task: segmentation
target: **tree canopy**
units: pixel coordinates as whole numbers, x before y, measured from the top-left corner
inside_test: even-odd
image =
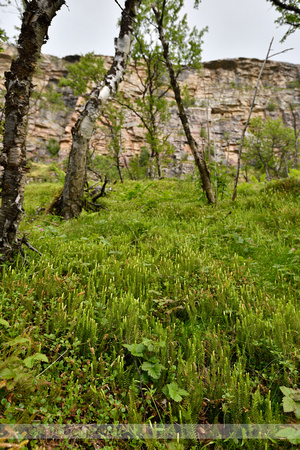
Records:
[[[300,28],[300,0],[268,0],[276,9],[280,14],[279,18],[275,21],[280,25],[287,25],[289,26],[288,30],[283,37],[282,40],[283,41],[291,34]]]

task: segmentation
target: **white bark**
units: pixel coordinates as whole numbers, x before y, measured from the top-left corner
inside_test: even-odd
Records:
[[[2,187],[2,202],[0,212],[0,260],[4,261],[14,256],[14,252],[19,249],[23,241],[17,238],[18,229],[22,214],[26,168],[26,137],[30,96],[33,90],[32,77],[40,56],[41,47],[47,38],[48,29],[54,16],[65,2],[64,0],[55,0],[51,1],[43,0],[33,0],[26,5],[22,20],[22,26],[18,42],[18,55],[12,62],[10,71],[5,73],[6,80],[5,84],[7,92],[5,106],[5,125],[1,163],[4,167]]]
[[[69,160],[65,183],[62,196],[55,208],[57,213],[61,214],[67,219],[78,216],[82,208],[84,187],[86,175],[86,164],[89,147],[89,142],[94,131],[96,122],[104,105],[116,92],[120,83],[123,79],[126,69],[128,57],[131,49],[132,36],[135,14],[142,0],[126,0],[122,16],[119,36],[115,41],[115,55],[113,63],[102,82],[95,87],[86,103],[80,116],[72,131],[73,139]]]

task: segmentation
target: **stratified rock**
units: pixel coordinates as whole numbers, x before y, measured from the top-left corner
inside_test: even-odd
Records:
[[[206,149],[209,135],[212,157],[219,161],[225,161],[230,164],[235,162],[242,130],[247,119],[255,87],[262,63],[259,59],[238,58],[205,62],[200,72],[184,67],[179,78],[181,84],[186,84],[193,99],[193,106],[187,109],[192,132],[201,149]],[[50,139],[56,139],[60,146],[58,157],[60,161],[67,159],[71,144],[71,130],[78,116],[78,112],[83,104],[83,99],[76,98],[70,88],[58,86],[58,82],[67,72],[67,65],[78,60],[79,55],[69,56],[63,59],[43,54],[34,82],[37,92],[43,92],[50,87],[62,94],[65,109],[56,109],[51,105],[35,98],[32,102],[29,124],[27,146],[29,158],[36,160],[42,159],[47,162],[51,159],[47,148]],[[296,106],[300,123],[300,65],[281,62],[268,61],[261,78],[253,112],[253,116],[280,118],[288,125],[293,126],[290,104]],[[170,175],[179,175],[191,171],[193,167],[193,159],[182,130],[176,107],[171,106],[171,118],[165,131],[174,147],[174,154],[171,159],[172,163],[166,173]],[[127,110],[124,127],[122,131],[123,157],[127,159],[140,152],[141,147],[145,145],[144,132],[137,117],[131,112]],[[129,66],[128,75],[121,87],[128,97],[134,98],[139,92],[138,86],[140,82],[133,69]],[[107,136],[98,128],[91,142],[91,147],[98,153],[105,155],[109,153]],[[6,45],[4,53],[0,53],[0,77],[9,68],[14,52],[14,47]],[[105,57],[106,65],[111,63],[112,57]],[[174,100],[171,91],[168,95],[170,102]],[[207,137],[202,138],[204,129]],[[2,77],[2,96],[4,91]]]

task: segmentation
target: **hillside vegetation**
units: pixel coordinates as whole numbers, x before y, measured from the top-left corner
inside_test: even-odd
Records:
[[[43,254],[26,251],[27,264],[21,259],[13,266],[7,264],[1,272],[0,368],[0,423],[224,423],[298,423],[295,414],[283,412],[281,386],[299,389],[300,315],[299,311],[300,239],[299,178],[268,183],[242,184],[234,204],[225,194],[218,206],[208,206],[196,180],[125,181],[124,185],[116,184],[103,200],[101,212],[83,212],[78,219],[66,222],[55,216],[36,216],[36,210],[50,202],[61,187],[60,183],[29,184],[26,189],[25,216],[21,231],[26,234],[31,245]],[[194,440],[176,442],[160,441],[86,441],[53,443],[51,448],[134,448],[164,449],[207,448],[246,449],[297,448],[290,441],[200,441]],[[50,448],[37,440],[22,448]]]

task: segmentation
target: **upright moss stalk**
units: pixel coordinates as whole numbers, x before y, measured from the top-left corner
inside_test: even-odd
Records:
[[[7,92],[5,99],[5,123],[2,155],[1,156],[1,164],[4,168],[2,187],[2,202],[0,212],[0,260],[4,261],[13,257],[16,250],[20,247],[22,240],[17,238],[17,233],[22,214],[26,168],[26,138],[28,119],[29,102],[33,89],[32,78],[40,56],[42,46],[48,38],[48,29],[54,16],[65,2],[64,0],[34,0],[26,3],[26,8],[23,15],[21,31],[18,42],[18,55],[12,62],[10,71],[5,73],[5,84]]]

